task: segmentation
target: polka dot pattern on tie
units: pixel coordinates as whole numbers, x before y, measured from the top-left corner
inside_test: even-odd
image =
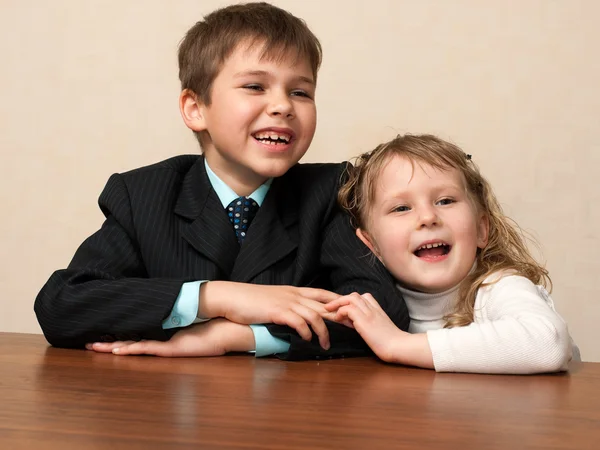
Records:
[[[233,226],[238,242],[241,244],[246,236],[248,229],[260,206],[253,199],[246,197],[238,197],[229,204],[227,208],[227,212],[229,219]]]

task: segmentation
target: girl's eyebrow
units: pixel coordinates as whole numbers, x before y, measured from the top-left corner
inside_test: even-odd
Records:
[[[414,192],[408,189],[400,189],[392,191],[391,190],[386,192],[383,197],[385,202],[391,201],[395,201],[401,198],[414,195]],[[462,187],[455,184],[449,184],[445,183],[440,185],[433,185],[431,190],[436,193],[440,191],[444,191],[451,190],[461,192],[463,191]]]
[[[461,191],[463,190],[462,186],[455,184],[442,184],[444,185],[435,186],[434,188],[439,191],[448,190],[454,190]]]

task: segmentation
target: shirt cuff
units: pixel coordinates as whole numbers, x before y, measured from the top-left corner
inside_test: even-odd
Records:
[[[207,281],[197,281],[184,283],[176,300],[170,315],[162,322],[162,329],[168,329],[186,327],[194,323],[202,322],[209,319],[198,319],[197,317],[199,306],[199,294],[200,286]]]
[[[255,341],[255,356],[258,357],[273,355],[274,354],[285,353],[289,350],[290,344],[283,340],[272,336],[264,325],[250,325],[254,335]]]

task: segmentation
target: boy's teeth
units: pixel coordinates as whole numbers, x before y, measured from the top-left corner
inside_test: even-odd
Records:
[[[271,132],[261,132],[254,135],[258,139],[269,139],[274,141],[279,140],[286,141],[284,142],[289,142],[290,138],[290,136],[286,134],[282,134]]]

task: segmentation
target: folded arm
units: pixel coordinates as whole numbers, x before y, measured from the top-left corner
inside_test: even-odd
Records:
[[[136,242],[127,192],[124,183],[117,174],[112,176],[98,201],[106,216],[106,220],[100,229],[82,243],[68,267],[53,273],[36,298],[34,309],[45,336],[52,345],[71,348],[83,348],[87,342],[148,339],[167,340],[172,333],[162,329],[161,323],[169,314],[185,280],[173,279],[149,278]]]

